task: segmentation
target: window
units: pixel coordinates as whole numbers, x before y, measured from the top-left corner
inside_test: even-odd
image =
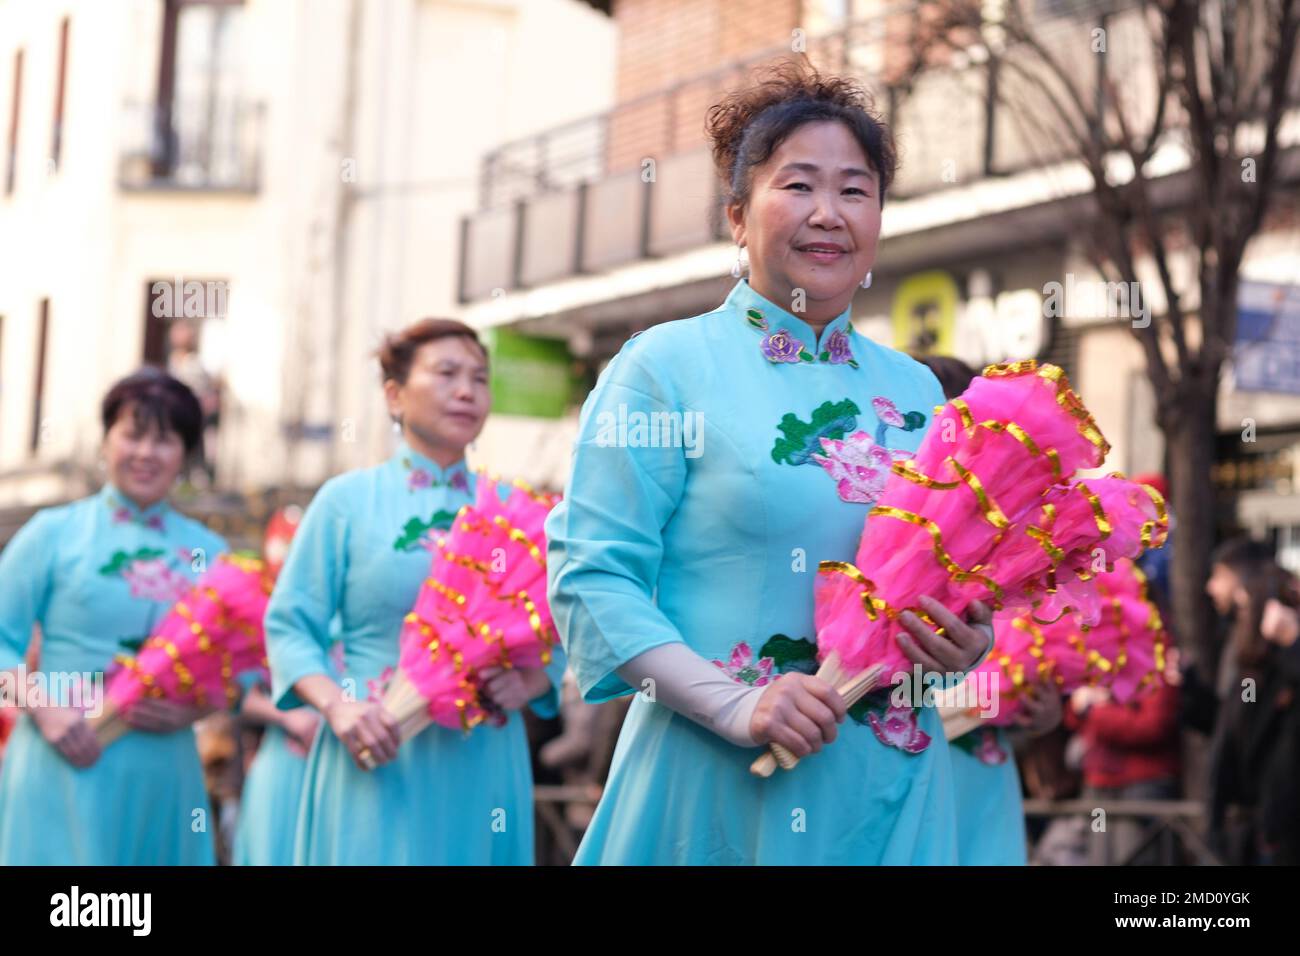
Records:
[[[70,20],[66,16],[61,22],[60,29],[56,87],[50,151],[51,169],[57,170],[61,157],[67,65],[67,57]]]
[[[23,50],[17,50],[14,57],[12,94],[7,149],[7,168],[5,184],[5,195],[11,195],[14,189],[16,172],[23,66]]]
[[[48,339],[49,315],[49,298],[41,300],[36,343],[36,364],[33,395],[33,412],[29,448],[31,454],[35,455],[40,444],[43,418],[43,406]]]
[[[241,0],[166,0],[155,119],[157,139],[153,174],[159,178],[174,178],[183,183],[231,178],[239,161],[241,141],[247,128],[246,105],[240,87],[244,74],[242,63],[244,13]]]

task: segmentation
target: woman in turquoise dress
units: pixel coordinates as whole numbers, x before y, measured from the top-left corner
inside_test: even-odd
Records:
[[[249,688],[243,699],[241,719],[262,724],[263,730],[256,754],[245,778],[231,860],[234,865],[281,866],[292,865],[295,835],[308,754],[320,726],[320,714],[306,706],[285,710],[277,708],[268,691],[259,684]]]
[[[126,713],[133,730],[101,752],[86,718],[96,711],[92,690],[115,656],[132,650],[226,545],[220,537],[171,508],[165,500],[187,457],[201,448],[202,412],[189,388],[159,371],[147,368],[119,382],[106,394],[102,407],[104,465],[109,479],[99,494],[36,513],[0,554],[0,667],[15,686],[58,688],[56,701],[28,699],[0,769],[0,865],[207,865],[215,862],[212,819],[191,723],[203,713],[187,706],[146,699]],[[39,674],[25,673],[24,654],[37,624],[42,634]]]
[[[509,717],[504,727],[481,726],[468,734],[434,725],[399,747],[395,721],[378,703],[384,674],[397,664],[399,630],[431,565],[430,534],[448,528],[457,510],[474,499],[475,481],[464,461],[465,447],[480,433],[488,411],[487,356],[470,327],[450,320],[425,320],[388,339],[380,354],[387,405],[404,438],[386,463],[335,477],[323,485],[306,512],[268,606],[266,629],[274,698],[281,709],[308,703],[323,714],[325,726],[309,752],[295,840],[296,864],[532,864],[534,848],[531,764],[520,708],[529,704],[543,717],[555,714],[564,662],[558,647],[546,669],[514,669],[486,674],[485,692]],[[331,620],[338,614],[345,673],[337,680],[327,657]]]
[[[850,81],[816,76],[790,63],[714,108],[709,119],[716,163],[730,194],[727,211],[736,245],[749,249],[750,273],[714,312],[653,327],[631,339],[608,366],[583,409],[569,488],[548,521],[551,605],[581,691],[592,703],[635,692],[599,806],[575,859],[590,864],[779,864],[956,863],[956,834],[948,749],[935,708],[898,705],[886,689],[846,713],[838,695],[816,676],[813,594],[819,560],[852,561],[869,506],[879,496],[892,463],[915,450],[943,396],[933,374],[909,358],[857,335],[849,321],[853,294],[869,281],[880,225],[880,202],[895,167],[886,130],[867,112],[862,94]],[[910,611],[901,614],[903,651],[929,671],[955,674],[975,665],[992,644],[987,607],[975,607],[971,625],[925,597],[919,604],[945,631],[937,635]],[[774,740],[804,758],[795,770],[757,779],[748,766]]]
[[[241,703],[241,721],[264,728],[254,758],[245,778],[232,854],[233,865],[284,866],[293,864],[293,847],[307,756],[320,725],[320,713],[306,706],[285,710],[276,707],[268,687],[259,680],[247,688]],[[294,505],[276,513],[268,524],[262,555],[269,571],[277,577],[283,567],[290,541],[301,519],[302,509]],[[341,644],[335,642],[330,651],[336,673],[342,674]],[[331,625],[337,628],[337,615]]]

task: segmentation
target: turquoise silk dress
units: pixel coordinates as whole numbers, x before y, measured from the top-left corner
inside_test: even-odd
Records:
[[[323,485],[304,515],[267,609],[266,630],[274,696],[282,709],[301,705],[293,684],[311,674],[335,674],[327,653],[333,640],[329,624],[337,612],[344,658],[341,685],[361,700],[378,691],[386,669],[396,666],[400,629],[431,566],[430,532],[449,528],[458,508],[473,501],[475,481],[463,461],[444,469],[402,444],[387,463],[335,477]],[[402,745],[396,761],[367,772],[356,767],[342,742],[325,726],[308,754],[295,840],[294,863],[307,865],[442,864],[532,864],[534,852],[531,762],[522,715],[513,711],[504,727],[481,725],[469,733],[434,725]],[[553,688],[530,704],[542,717],[555,715],[565,656],[557,645],[548,668]]]
[[[958,860],[961,865],[1025,865],[1027,861],[1027,843],[1020,780],[1012,746],[1005,729],[989,726],[978,728],[950,742],[958,824]]]
[[[35,624],[41,627],[40,673],[50,676],[45,686],[69,688],[74,675],[102,674],[116,655],[131,652],[226,545],[221,538],[163,503],[141,512],[109,484],[95,496],[38,512],[15,536],[0,557],[0,670],[21,667]],[[13,735],[0,774],[0,865],[207,865],[215,863],[212,818],[193,730],[188,727],[166,735],[133,730],[107,747],[95,764],[82,770],[71,765],[43,738],[29,717],[22,717]],[[78,703],[68,689],[61,702]]]
[[[279,726],[266,725],[255,756],[246,777],[241,797],[238,822],[232,854],[233,865],[274,866],[292,865],[295,834],[305,772],[307,751]],[[341,680],[343,671],[341,643],[332,645],[330,657],[336,674]]]
[[[821,560],[852,561],[870,504],[879,496],[892,463],[914,451],[944,395],[925,367],[854,332],[846,309],[816,337],[805,322],[763,298],[741,280],[717,311],[654,327],[630,339],[603,374],[583,409],[569,489],[547,523],[552,608],[581,691],[591,703],[634,692],[614,672],[624,662],[656,646],[680,640],[741,683],[763,686],[787,670],[815,671],[814,579]],[[702,726],[636,693],[618,741],[606,789],[574,861],[583,864],[882,864],[956,863],[950,755],[934,708],[893,708],[887,692],[864,700],[841,726],[838,740],[789,771],[759,780],[748,771],[761,749],[736,747]]]

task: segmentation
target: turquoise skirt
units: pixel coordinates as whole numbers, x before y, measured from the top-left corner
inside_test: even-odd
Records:
[[[244,783],[232,860],[233,865],[280,866],[292,865],[294,841],[306,766],[306,754],[291,749],[289,735],[278,726],[267,726]]]
[[[630,707],[612,763],[609,781],[574,861],[578,865],[781,865],[956,864],[956,837],[949,758],[937,711],[924,709],[918,725],[933,738],[926,749],[914,755],[880,743],[870,728],[849,720],[840,725],[837,740],[790,771],[777,770],[771,778],[759,779],[748,768],[763,750],[736,747],[688,719],[637,695]]]
[[[530,865],[535,861],[531,763],[524,725],[519,713],[512,713],[505,727],[479,726],[468,734],[433,725],[402,745],[395,761],[371,771],[359,770],[338,738],[326,726],[308,755],[293,861],[301,865]]]
[[[9,742],[0,771],[0,865],[211,865],[215,862],[214,835],[217,823],[209,805],[193,730],[186,728],[166,735],[134,731],[108,746],[95,764],[82,770],[72,766],[43,738],[29,717],[21,718]]]

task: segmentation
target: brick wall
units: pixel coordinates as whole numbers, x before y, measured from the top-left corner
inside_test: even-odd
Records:
[[[611,116],[607,149],[610,172],[637,167],[643,159],[704,145],[704,114],[736,78],[719,82],[699,80],[700,75],[790,41],[792,31],[800,24],[801,0],[616,0],[612,11],[619,31],[617,97],[620,104],[683,83],[674,97],[656,97],[647,103],[621,107]]]

